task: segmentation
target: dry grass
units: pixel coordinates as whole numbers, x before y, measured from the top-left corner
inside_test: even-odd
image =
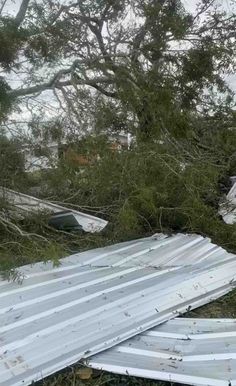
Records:
[[[77,372],[79,367],[75,366],[70,368],[39,383],[37,386],[173,386],[178,384],[166,382],[155,381],[139,378],[128,376],[120,375],[97,371],[93,371],[92,377],[88,380],[81,380]]]

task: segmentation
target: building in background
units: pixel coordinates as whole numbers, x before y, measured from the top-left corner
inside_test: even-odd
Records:
[[[33,172],[52,168],[56,167],[59,159],[63,158],[74,164],[82,166],[87,166],[92,164],[100,159],[100,154],[94,154],[94,156],[88,156],[79,151],[77,142],[75,147],[74,144],[75,143],[65,140],[58,142],[52,141],[47,144],[43,143],[39,143],[35,145],[25,145],[21,148],[24,155],[25,161],[25,170],[28,172]],[[132,140],[131,134],[127,133],[119,132],[121,133],[113,133],[108,136],[108,140],[110,143],[110,150],[121,152],[119,151],[130,149],[131,144]]]

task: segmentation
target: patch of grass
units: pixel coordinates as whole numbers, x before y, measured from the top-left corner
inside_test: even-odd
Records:
[[[217,300],[206,305],[196,309],[184,315],[184,317],[201,318],[236,318],[236,290],[233,290],[228,294],[222,297]]]
[[[147,379],[134,377],[126,375],[119,375],[106,372],[99,371],[93,370],[92,377],[88,380],[81,380],[77,374],[78,366],[74,366],[74,367],[50,377],[43,381],[37,384],[37,386],[176,386],[181,386],[181,384],[160,381],[156,381]]]

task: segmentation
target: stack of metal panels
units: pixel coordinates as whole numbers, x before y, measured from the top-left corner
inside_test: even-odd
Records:
[[[204,386],[236,386],[236,320],[226,319],[192,319],[176,318],[141,334],[97,355],[90,357],[86,364],[94,368],[114,372],[120,374],[137,376],[159,380],[184,383],[193,385]]]
[[[131,374],[161,379],[175,375],[175,379],[188,383],[213,385],[208,379],[216,379],[203,372],[202,377],[207,383],[196,383],[198,373],[193,371],[190,357],[197,359],[198,355],[210,358],[209,343],[204,348],[201,343],[193,350],[194,344],[187,346],[173,332],[178,331],[176,325],[168,324],[157,326],[191,309],[207,303],[225,294],[234,288],[236,280],[236,256],[213,244],[207,239],[197,235],[183,235],[167,236],[162,234],[151,237],[84,252],[73,255],[61,260],[61,266],[53,268],[52,263],[21,267],[19,271],[20,283],[14,282],[0,281],[0,385],[9,386],[27,385],[78,361],[104,351],[88,360],[91,366],[118,372],[127,371]],[[217,332],[217,327],[210,339],[215,348],[218,344],[218,354],[224,369],[227,363],[235,358],[235,347],[233,339],[213,341],[212,337]],[[222,324],[224,338],[236,336],[233,321],[227,325]],[[191,329],[186,322],[179,330],[179,336],[189,336]],[[225,369],[217,385],[228,385],[228,373]],[[156,328],[144,336],[139,334],[151,328]],[[206,330],[200,325],[199,330],[204,337]],[[169,326],[171,326],[170,337],[166,336]],[[142,367],[139,361],[145,359]],[[211,356],[211,370],[214,363]],[[115,349],[103,351],[115,346]],[[191,335],[196,335],[195,329]],[[127,350],[129,344],[132,350]],[[184,362],[189,362],[187,368]]]

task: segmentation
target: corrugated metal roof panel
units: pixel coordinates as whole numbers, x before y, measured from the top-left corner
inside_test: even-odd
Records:
[[[111,349],[107,350],[88,359],[87,364],[94,368],[122,374],[183,383],[200,386],[227,386],[236,384],[236,320],[224,319],[187,319],[177,318],[154,328],[130,339]]]
[[[198,264],[211,264],[216,261],[224,261],[234,256],[226,252],[223,248],[211,243],[209,238],[204,238],[198,235],[192,235],[178,234],[174,236],[167,236],[162,234],[158,234],[151,237],[134,241],[113,245],[108,247],[73,255],[65,259],[64,263],[68,262],[72,260],[85,265],[100,266],[150,266],[154,267],[173,266],[180,266]]]
[[[61,213],[65,211],[69,213],[73,214],[75,219],[84,231],[93,233],[95,232],[99,232],[104,229],[108,222],[100,218],[78,211],[66,208],[62,206],[43,200],[18,192],[8,189],[0,187],[0,195],[4,197],[5,196],[9,201],[13,203],[15,207],[22,211],[29,212],[35,212],[45,210],[49,211],[53,213]],[[63,215],[61,215],[61,221],[63,221]]]
[[[0,385],[11,386],[26,385],[84,358],[113,346],[147,329],[151,328],[192,308],[202,305],[228,292],[233,288],[236,277],[236,257],[215,246],[200,236],[179,235],[167,238],[163,235],[153,237],[86,252],[63,259],[61,266],[53,269],[51,263],[22,267],[21,272],[25,277],[22,284],[0,281],[0,338],[1,342],[0,355]],[[106,264],[114,258],[113,267]],[[87,262],[95,264],[81,266]],[[103,257],[107,262],[102,266]]]
[[[139,239],[132,241],[124,242],[71,255],[61,260],[61,266],[57,269],[62,270],[66,267],[71,267],[67,269],[74,269],[74,266],[81,266],[88,265],[97,267],[112,266],[128,266],[153,267],[155,268],[169,266],[174,267],[201,264],[205,267],[215,262],[224,262],[229,259],[234,258],[235,255],[227,252],[222,248],[212,243],[209,238],[204,238],[198,235],[178,234],[174,236],[169,236],[162,234],[157,234],[150,237]],[[30,274],[49,270],[53,268],[53,263],[44,264],[38,263],[32,266],[21,267],[21,272],[26,275],[30,272]]]

